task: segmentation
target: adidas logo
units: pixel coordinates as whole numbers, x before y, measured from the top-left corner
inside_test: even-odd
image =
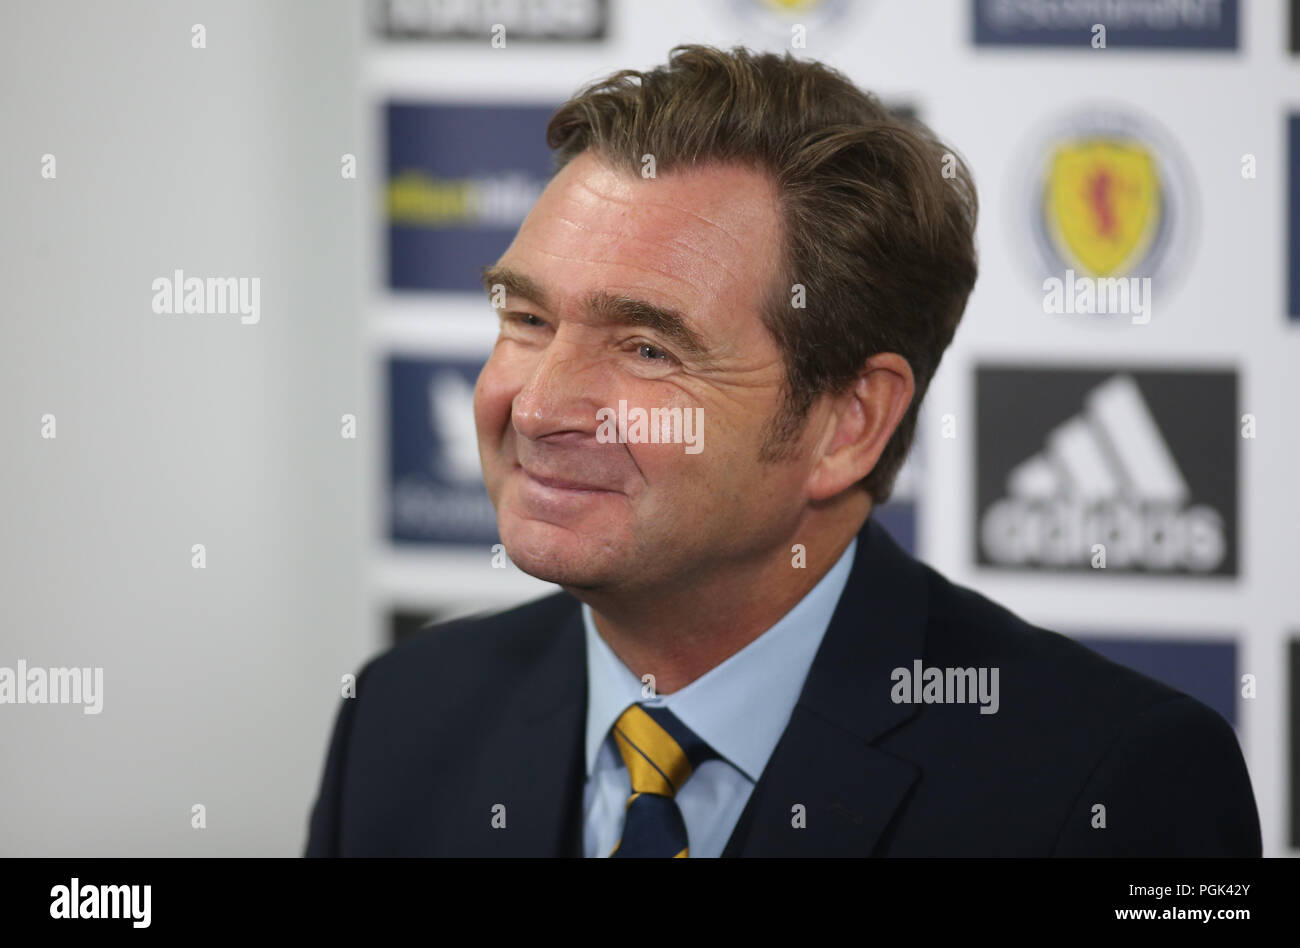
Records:
[[[1208,505],[1191,503],[1190,490],[1133,377],[1121,373],[1105,381],[1086,394],[1084,411],[1050,431],[1044,449],[1013,468],[1006,480],[1006,495],[986,508],[978,528],[985,556],[997,566],[1089,567],[1097,544],[1104,544],[1107,568],[1208,572],[1220,566],[1226,554],[1227,542],[1222,516]]]

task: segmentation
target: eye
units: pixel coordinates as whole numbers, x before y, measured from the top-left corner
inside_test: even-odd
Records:
[[[533,328],[540,328],[546,325],[545,321],[531,313],[519,312],[512,312],[505,315],[510,321],[521,324],[526,327]]]
[[[673,361],[672,355],[665,350],[651,344],[645,343],[640,343],[637,348],[638,354],[651,361]]]

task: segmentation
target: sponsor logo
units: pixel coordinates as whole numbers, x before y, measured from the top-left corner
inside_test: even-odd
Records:
[[[388,150],[385,207],[388,228],[389,284],[394,289],[481,292],[481,262],[496,259],[503,253],[552,174],[552,156],[545,143],[545,127],[554,109],[540,106],[498,106],[394,103],[387,105]]]
[[[974,41],[976,45],[1003,46],[1057,46],[1090,50],[1094,24],[1106,27],[1106,48],[1170,48],[1231,50],[1238,48],[1239,18],[1238,0],[1017,0],[974,0]]]
[[[515,39],[535,41],[590,41],[604,39],[608,29],[608,0],[449,0],[380,0],[371,5],[376,33],[390,39],[431,40],[461,39],[484,41],[504,27],[504,38],[507,43]]]
[[[387,210],[390,223],[415,227],[493,227],[518,226],[541,193],[543,185],[534,177],[511,171],[465,179],[440,179],[425,171],[407,170],[390,181],[387,194]]]
[[[736,18],[742,26],[751,25],[756,28],[755,42],[775,43],[795,49],[823,48],[844,37],[846,23],[852,15],[861,15],[864,4],[859,0],[851,5],[845,0],[730,0]]]
[[[483,362],[392,358],[388,364],[389,417],[390,421],[388,514],[391,539],[398,542],[487,545],[497,541],[496,515],[483,485],[473,413],[473,387]]]
[[[1188,254],[1194,210],[1186,163],[1171,139],[1150,122],[1127,113],[1099,110],[1074,115],[1048,131],[1029,152],[1031,164],[1022,177],[1028,183],[1027,218],[1038,261],[1035,275],[1046,291],[1048,281],[1108,278],[1150,278],[1152,283],[1141,283],[1149,315],[1151,286],[1160,291]]]
[[[1237,469],[1236,374],[1229,372],[1199,372],[985,369],[977,370],[978,495],[976,538],[978,563],[1004,568],[1114,571],[1165,574],[1236,575]]]

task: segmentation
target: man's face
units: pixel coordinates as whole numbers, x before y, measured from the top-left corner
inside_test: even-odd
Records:
[[[506,286],[499,338],[475,386],[475,414],[481,462],[503,542],[512,561],[527,573],[567,586],[607,590],[645,589],[706,578],[710,569],[763,555],[787,540],[803,509],[806,452],[779,464],[761,463],[757,453],[782,401],[783,363],[775,343],[760,320],[759,306],[777,270],[780,224],[774,185],[758,172],[715,165],[648,179],[606,166],[586,152],[568,164],[549,184],[485,283]],[[612,443],[601,440],[601,408],[617,412],[621,399],[630,410],[675,407],[704,422],[698,454],[682,443]]]

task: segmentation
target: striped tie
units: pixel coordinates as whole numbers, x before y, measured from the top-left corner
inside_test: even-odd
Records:
[[[665,708],[631,704],[612,727],[616,742],[630,775],[632,792],[628,801],[622,837],[610,857],[688,857],[689,849],[686,828],[674,796],[699,765],[718,756],[708,745]]]

